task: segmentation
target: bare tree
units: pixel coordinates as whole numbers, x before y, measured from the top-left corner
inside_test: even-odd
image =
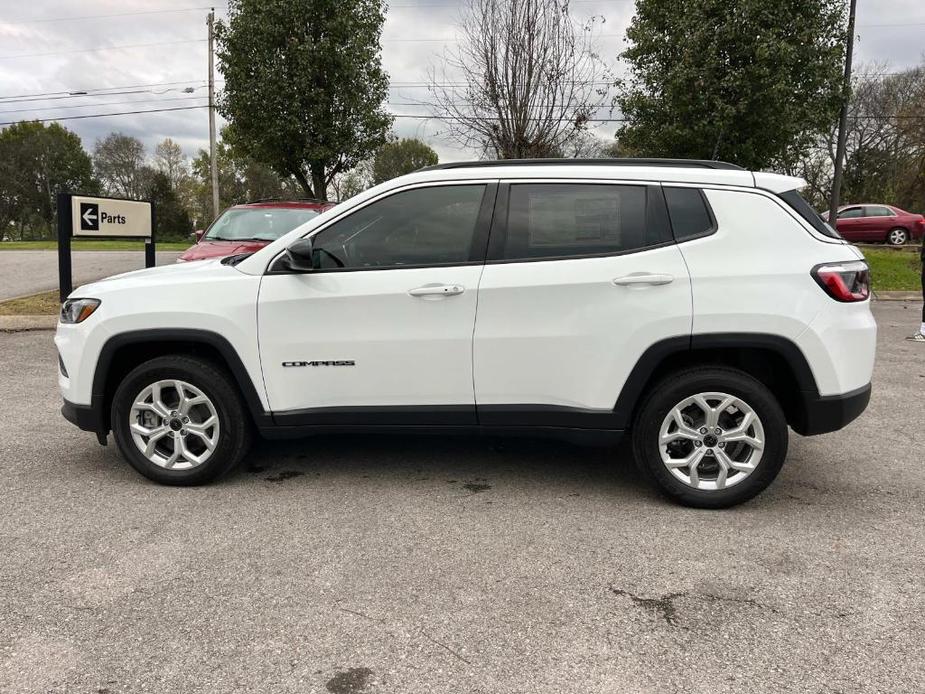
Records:
[[[439,75],[432,69],[429,80],[434,115],[446,122],[447,134],[461,144],[498,158],[530,158],[561,155],[583,132],[596,111],[605,105],[611,80],[610,72],[594,49],[594,31],[599,19],[593,18],[583,25],[576,23],[571,14],[568,0],[469,0],[460,22],[461,40],[457,49],[445,55],[444,66]]]
[[[925,207],[925,134],[921,126],[921,109],[925,99],[925,67],[921,66],[896,73],[891,72],[886,64],[874,64],[860,67],[853,77],[851,99],[849,103],[845,172],[841,197],[844,203],[867,201],[880,201],[919,210]],[[822,136],[814,149],[794,167],[788,167],[788,171],[806,179],[809,185],[809,198],[818,208],[822,208],[830,193],[837,132],[833,130]]]
[[[166,175],[171,184],[172,188],[177,189],[189,174],[187,159],[179,144],[168,137],[155,146],[154,157],[154,164],[156,169]]]
[[[615,152],[616,141],[612,139],[604,139],[590,130],[583,130],[565,145],[559,156],[570,158],[593,159],[618,156]]]
[[[96,175],[102,183],[105,191],[109,194],[129,198],[139,198],[143,192],[146,174],[144,170],[145,153],[143,143],[136,138],[115,132],[96,142],[93,155],[93,164]]]

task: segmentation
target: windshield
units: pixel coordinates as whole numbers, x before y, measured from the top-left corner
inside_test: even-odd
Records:
[[[232,208],[225,211],[210,227],[205,237],[208,240],[262,240],[271,241],[276,239],[319,214],[317,210],[301,208],[268,208]]]

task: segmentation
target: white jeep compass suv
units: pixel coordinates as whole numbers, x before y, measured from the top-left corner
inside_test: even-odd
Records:
[[[691,506],[724,507],[750,499],[776,478],[787,453],[788,427],[805,436],[838,430],[859,415],[868,404],[877,330],[869,308],[869,276],[864,257],[821,220],[796,193],[804,181],[706,160],[532,160],[437,165],[384,183],[335,207],[253,254],[132,272],[78,288],[64,305],[56,335],[64,416],[105,443],[109,431],[132,467],[159,483],[185,485],[209,482],[234,467],[245,455],[254,432],[271,438],[337,431],[552,434],[584,442],[613,442],[629,432],[640,468],[669,496]]]

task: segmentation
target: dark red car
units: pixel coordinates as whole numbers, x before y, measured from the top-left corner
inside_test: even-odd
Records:
[[[234,206],[227,209],[203,232],[197,232],[197,244],[188,249],[179,257],[177,262],[183,262],[223,257],[231,255],[257,251],[283,235],[333,206],[332,202],[263,200]]]
[[[922,215],[909,213],[894,206],[879,204],[857,204],[840,207],[837,216],[837,230],[845,240],[856,242],[883,242],[893,245],[902,245],[912,240],[919,240],[925,233],[925,219]],[[822,216],[827,219],[827,213]]]

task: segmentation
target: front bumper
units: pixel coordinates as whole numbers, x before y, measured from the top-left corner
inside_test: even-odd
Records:
[[[872,390],[871,385],[867,385],[844,394],[825,396],[804,394],[802,411],[798,421],[792,422],[791,426],[797,433],[806,436],[834,432],[844,427],[863,413],[869,402]]]
[[[99,442],[105,446],[109,430],[109,424],[103,421],[102,408],[91,405],[80,405],[64,400],[61,408],[61,412],[64,418],[82,430],[95,433]]]

